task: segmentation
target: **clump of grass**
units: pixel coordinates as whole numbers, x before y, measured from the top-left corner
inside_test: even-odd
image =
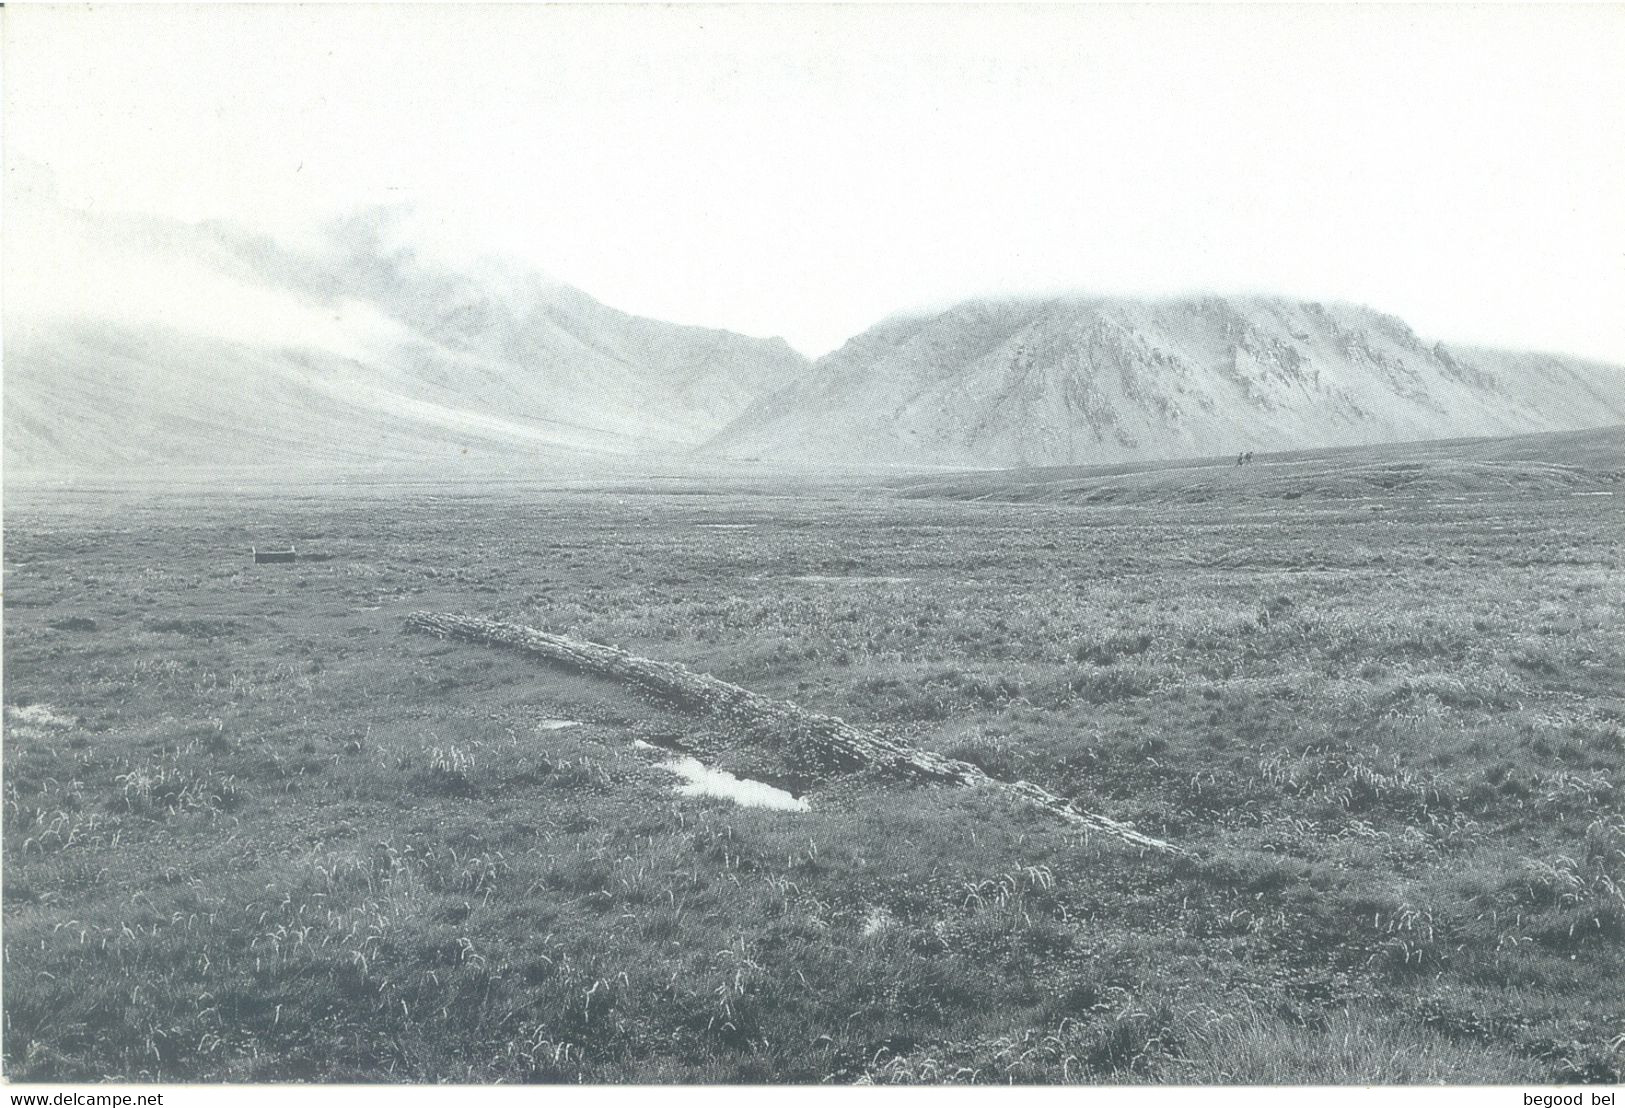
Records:
[[[421,790],[432,794],[459,796],[469,795],[473,790],[471,779],[475,765],[474,759],[471,753],[454,744],[443,747],[436,746],[427,750],[425,765],[414,777],[414,781]]]
[[[1181,1045],[1181,1058],[1163,1071],[1191,1084],[1287,1085],[1300,1083],[1334,1085],[1511,1084],[1528,1080],[1527,1066],[1519,1059],[1481,1044],[1445,1036],[1367,1007],[1338,1009],[1316,1024],[1291,1021],[1254,1010],[1219,1015],[1191,1030]]]
[[[1080,643],[1073,649],[1072,656],[1076,661],[1089,663],[1099,666],[1110,666],[1121,659],[1144,654],[1152,645],[1155,640],[1151,632],[1137,631],[1133,632],[1112,632],[1091,640]]]
[[[1007,737],[982,733],[974,733],[962,737],[944,747],[942,753],[947,757],[973,764],[995,779],[1009,781],[1022,777],[1022,756],[1015,744]]]
[[[236,777],[231,774],[218,774],[209,770],[183,767],[176,757],[162,756],[132,765],[113,780],[120,787],[115,810],[136,815],[160,818],[192,812],[218,813],[232,810],[240,804],[242,796]]]
[[[1107,704],[1146,696],[1153,692],[1159,682],[1157,675],[1146,667],[1113,665],[1106,667],[1094,667],[1073,675],[1068,684],[1070,691],[1083,701],[1093,704]]]

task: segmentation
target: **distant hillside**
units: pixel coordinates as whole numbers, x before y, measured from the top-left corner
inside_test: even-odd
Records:
[[[1203,297],[1151,301],[1089,298],[967,302],[934,315],[892,318],[850,341],[784,390],[759,401],[704,447],[712,455],[784,461],[1016,466],[1163,459],[1213,454],[1586,428],[1625,421],[1625,371],[1568,358],[1448,348],[1424,343],[1400,320],[1363,308],[1272,299]]]
[[[321,241],[289,246],[227,226],[91,215],[42,204],[9,215],[8,292],[26,285],[8,306],[5,375],[5,459],[7,467],[105,467],[320,462],[429,461],[465,452],[510,460],[566,453],[681,450],[703,441],[760,397],[805,371],[806,361],[783,342],[632,317],[539,274],[496,262],[458,270],[390,241],[388,221],[365,215],[334,225]]]
[[[1437,501],[1459,496],[1614,497],[1607,504],[1625,503],[1625,425],[1592,430],[1259,454],[1247,465],[1237,466],[1234,456],[1155,463],[1010,469],[899,478],[891,484],[897,495],[912,498],[1103,505],[1222,503],[1251,500],[1306,501],[1363,500],[1384,503],[1415,496]]]

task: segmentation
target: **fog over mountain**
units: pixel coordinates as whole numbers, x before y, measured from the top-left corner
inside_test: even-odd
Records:
[[[1625,422],[1625,371],[1566,357],[1451,347],[1422,341],[1403,321],[1366,308],[1255,296],[1189,296],[1165,299],[1066,297],[968,301],[941,312],[890,318],[820,360],[794,385],[757,403],[709,443],[706,451],[725,456],[801,461],[1013,466],[1172,458],[1234,452],[1585,428]]]
[[[5,374],[5,461],[20,468],[433,461],[463,454],[520,461],[560,454],[684,450],[706,439],[761,395],[789,383],[807,361],[782,341],[638,318],[518,264],[491,261],[458,267],[423,256],[401,240],[389,217],[375,211],[334,223],[315,241],[292,246],[228,225],[93,215],[33,202],[22,216],[13,211]],[[49,261],[20,272],[17,257]]]
[[[455,263],[422,253],[396,219],[376,210],[339,220],[306,241],[278,240],[228,224],[91,214],[30,195],[10,210],[5,380],[5,465],[19,469],[289,464],[428,463],[462,457],[511,464],[642,454],[782,462],[1012,466],[1171,458],[1232,452],[1586,428],[1625,422],[1625,372],[1572,358],[1460,348],[1422,341],[1404,322],[1365,308],[1263,297],[982,299],[886,320],[813,364],[782,342],[631,316],[519,263],[488,260]]]

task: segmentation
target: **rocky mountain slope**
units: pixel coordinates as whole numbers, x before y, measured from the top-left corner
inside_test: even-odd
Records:
[[[760,396],[804,372],[806,361],[784,342],[633,317],[537,273],[494,261],[465,268],[439,263],[390,238],[387,221],[365,215],[331,226],[319,241],[290,246],[228,226],[94,215],[36,202],[9,219],[5,379],[5,462],[18,468],[434,461],[466,453],[511,461],[566,453],[682,450],[705,440]]]
[[[893,318],[854,338],[784,390],[759,401],[707,445],[706,452],[725,457],[795,461],[1007,466],[1075,464],[1585,428],[1625,422],[1625,371],[1568,358],[1449,348],[1424,342],[1402,321],[1365,308],[1262,297],[1190,297],[1161,300],[1070,298],[966,302],[936,314]]]

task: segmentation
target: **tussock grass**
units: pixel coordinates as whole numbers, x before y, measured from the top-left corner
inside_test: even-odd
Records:
[[[1518,1083],[1526,1069],[1517,1060],[1480,1043],[1458,1040],[1366,1008],[1340,1011],[1306,1025],[1255,1011],[1221,1016],[1194,1030],[1183,1045],[1184,1058],[1174,1064],[1184,1080],[1194,1084],[1280,1085],[1296,1083],[1302,1073],[1313,1072],[1321,1084],[1459,1084],[1485,1085]]]
[[[361,494],[252,504],[256,518],[289,534],[320,533],[337,557],[271,576],[217,558],[232,519],[216,503],[99,501],[8,505],[4,784],[5,1069],[16,1080],[1251,1082],[1616,1081],[1625,1069],[1617,1022],[1625,970],[1625,839],[1616,787],[1625,757],[1625,603],[1617,567],[1618,508],[1595,501],[1481,499],[1370,511],[1316,501],[1143,510],[1129,498],[1094,507],[661,495],[487,492],[447,501],[376,502]],[[809,813],[763,812],[674,795],[674,781],[631,746],[643,737],[752,776],[783,772],[722,728],[508,655],[399,634],[399,616],[414,608],[479,612],[669,659],[1036,784],[1145,831],[1203,847],[1199,859],[1154,859],[1052,824],[992,797],[851,774],[808,794]],[[553,717],[584,726],[538,732]]]

